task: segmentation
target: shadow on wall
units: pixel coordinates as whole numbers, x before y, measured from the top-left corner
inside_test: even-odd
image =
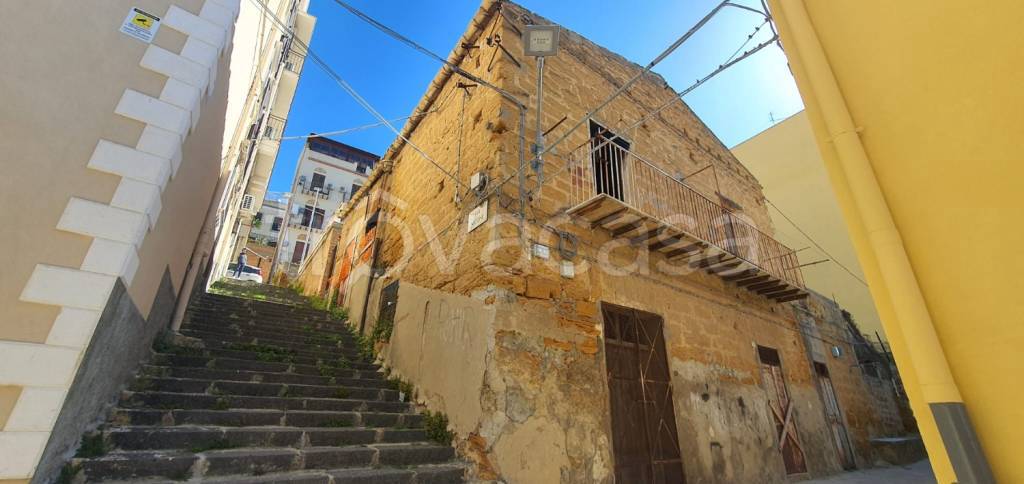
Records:
[[[105,421],[107,411],[115,404],[122,389],[130,382],[142,361],[150,357],[153,340],[169,325],[174,308],[176,297],[168,267],[164,273],[153,303],[148,320],[144,318],[131,299],[122,281],[118,278],[99,320],[92,339],[75,376],[33,479],[32,484],[51,483],[61,467],[77,450],[80,437]]]

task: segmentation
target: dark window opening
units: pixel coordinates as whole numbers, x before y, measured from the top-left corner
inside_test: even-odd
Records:
[[[302,210],[302,227],[309,227],[311,216],[312,218],[312,228],[317,229],[321,229],[323,225],[325,213],[324,209],[318,208],[314,210],[312,206],[306,205]]]
[[[304,256],[304,254],[306,243],[302,241],[297,241],[293,250],[291,261],[294,264],[299,264]]]
[[[312,175],[312,179],[309,190],[312,191],[319,188],[322,192],[325,184],[325,175],[323,174],[315,173]]]
[[[816,373],[820,376],[825,377],[829,377],[829,372],[827,367],[824,363],[818,362],[814,362],[814,366]]]
[[[630,147],[629,143],[593,121],[590,120],[591,154],[596,190],[598,194],[605,194],[624,202],[624,191],[623,178],[626,161]]]
[[[283,223],[283,218],[281,217],[274,217],[271,228],[272,231],[277,232],[281,230],[281,227]]]
[[[778,353],[775,349],[758,345],[757,348],[759,358],[762,363],[773,366],[781,366],[781,361]]]

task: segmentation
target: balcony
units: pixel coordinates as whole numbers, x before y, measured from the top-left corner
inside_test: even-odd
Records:
[[[284,68],[289,71],[295,74],[301,74],[303,64],[305,57],[305,55],[298,52],[293,49],[289,49],[285,55],[283,61]]]
[[[323,229],[315,226],[315,224],[311,227],[308,221],[304,224],[300,221],[290,221],[288,224],[289,227],[302,231],[308,231],[313,234],[318,234],[323,232]]]
[[[691,269],[707,271],[730,283],[777,302],[784,302],[807,298],[807,293],[795,252],[735,214],[651,163],[614,143],[607,143],[592,154],[589,143],[572,154],[568,171],[570,203],[569,214],[589,222],[593,229],[600,228],[609,231],[614,238],[627,238],[632,246],[646,245],[650,250],[663,253],[670,261],[687,261]]]

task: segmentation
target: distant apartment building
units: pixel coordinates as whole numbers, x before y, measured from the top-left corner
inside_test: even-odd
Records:
[[[258,117],[260,134],[273,124],[269,116],[288,101],[269,81],[268,72],[279,73],[290,53],[281,34],[254,3],[237,0],[168,0],[84,2],[41,0],[7,10],[0,16],[3,108],[0,112],[0,149],[4,154],[0,177],[0,204],[19,209],[2,211],[0,223],[5,229],[0,255],[0,413],[0,481],[7,483],[53,483],[66,459],[75,453],[84,432],[95,429],[145,358],[156,335],[170,328],[177,309],[186,307],[193,283],[208,265],[215,218],[232,219],[240,206],[243,192],[263,197],[252,185],[270,172],[267,159],[258,157],[260,137],[249,128]],[[266,4],[308,41],[313,24],[304,0],[270,0]],[[268,108],[263,92],[277,92]]]
[[[223,276],[232,262],[247,244],[259,210],[263,203],[304,63],[305,53],[302,46],[285,35],[286,32],[272,22],[263,22],[251,36],[257,45],[258,53],[251,66],[239,66],[243,73],[252,68],[259,77],[238,96],[244,95],[244,102],[239,103],[237,119],[230,137],[225,137],[224,152],[225,162],[232,166],[227,182],[228,187],[218,206],[213,223],[215,236],[209,285]],[[309,42],[316,19],[305,13],[309,0],[279,0],[271,3],[277,14],[304,44]],[[253,16],[259,15],[259,9],[249,4]]]
[[[249,235],[249,242],[256,243],[263,245],[276,246],[284,226],[284,219],[287,209],[287,198],[278,193],[272,193],[264,200],[263,204],[254,215],[252,226]]]
[[[247,242],[245,248],[248,253],[247,263],[252,266],[260,268],[265,281],[269,276],[273,260],[277,250],[279,238],[283,230],[288,200],[281,193],[268,193],[260,209],[254,214]]]
[[[352,197],[364,184],[379,159],[377,155],[325,137],[311,136],[307,140],[298,160],[291,185],[289,208],[284,221],[284,228],[278,252],[278,265],[286,274],[294,275],[310,249],[318,243],[325,228],[331,224],[338,209]]]

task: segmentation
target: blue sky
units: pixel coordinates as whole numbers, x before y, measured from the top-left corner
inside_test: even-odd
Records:
[[[322,57],[387,119],[407,116],[415,108],[441,64],[391,39],[357,18],[331,0],[311,0],[310,13],[318,18],[311,47]],[[605,0],[564,0],[560,1],[520,0],[519,4],[639,64],[645,65],[717,4],[719,0],[647,0],[640,2]],[[803,107],[782,51],[776,46],[770,46],[719,75],[684,98],[689,105],[728,147],[735,145]],[[481,3],[477,0],[347,0],[352,5],[446,58]],[[764,19],[752,13],[732,8],[726,9],[655,69],[678,91],[706,75],[730,57]],[[311,61],[305,65],[286,128],[286,136],[339,130],[377,122],[374,118],[347,95]],[[303,141],[286,139],[282,145],[269,188],[274,191],[287,191]],[[385,126],[335,137],[340,141],[381,155],[395,136]],[[771,36],[770,29],[765,25],[746,49]],[[733,0],[744,5],[760,7],[760,0]]]

